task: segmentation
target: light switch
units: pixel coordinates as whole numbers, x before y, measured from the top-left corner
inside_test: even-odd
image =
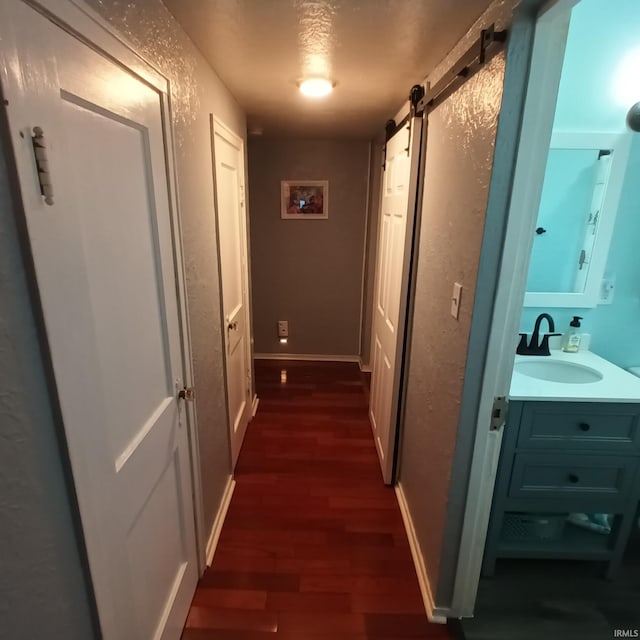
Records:
[[[610,304],[613,302],[616,280],[615,275],[606,277],[601,281],[601,285],[599,297],[598,302],[599,305]]]
[[[458,319],[461,301],[462,287],[461,283],[454,283],[452,295],[451,300],[451,309],[450,311],[453,318]]]

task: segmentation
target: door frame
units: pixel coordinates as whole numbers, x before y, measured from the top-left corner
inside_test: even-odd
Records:
[[[222,260],[219,221],[218,188],[216,167],[215,138],[216,132],[221,133],[232,140],[238,146],[241,163],[241,170],[237,172],[241,179],[242,198],[244,202],[243,235],[245,256],[243,272],[243,280],[245,300],[245,320],[247,348],[245,365],[248,372],[249,397],[245,411],[249,414],[248,418],[250,422],[257,408],[258,400],[254,387],[253,364],[253,330],[251,318],[251,303],[249,269],[250,260],[249,249],[249,228],[246,180],[246,169],[245,144],[243,139],[219,117],[211,112],[210,117],[210,136],[212,160],[212,179],[215,215],[216,244],[218,255],[218,281],[220,285],[220,317],[222,332],[222,345],[224,372],[224,382],[230,467],[233,476],[235,466],[232,449],[231,420],[228,407],[229,398],[227,368],[227,357],[226,322],[224,311],[224,293],[222,289]]]
[[[194,383],[190,329],[187,301],[182,229],[177,192],[177,178],[170,79],[141,55],[112,27],[101,16],[78,0],[15,0],[22,2],[95,51],[118,64],[159,93],[165,152],[165,163],[174,256],[175,282],[179,320],[183,386],[192,387]],[[206,566],[204,520],[199,446],[195,403],[185,402],[186,425],[189,442],[190,474],[194,513],[198,572],[201,576]],[[77,499],[70,492],[69,499],[74,505],[74,510],[78,512]],[[35,287],[35,275],[29,270],[29,283]],[[63,459],[62,464],[72,478],[68,460]],[[83,539],[87,532],[78,518],[78,523]],[[39,301],[34,299],[33,304],[39,308]],[[44,328],[40,326],[38,331],[43,332]],[[20,201],[18,207],[23,207]]]
[[[461,411],[474,411],[467,416],[475,425],[465,444],[470,460],[464,478],[462,511],[463,515],[457,553],[448,617],[468,617],[473,615],[482,563],[502,438],[502,429],[490,430],[494,398],[508,398],[520,319],[524,298],[529,261],[553,123],[571,10],[580,0],[552,0],[545,2],[535,0],[515,14],[510,37],[510,49],[518,43],[521,58],[510,72],[508,57],[504,91],[512,112],[504,117],[506,102],[503,98],[487,215],[487,227],[493,225],[493,232],[484,238],[477,287],[478,292],[485,290],[486,299],[477,295],[470,344],[474,344],[474,334],[480,341],[474,353],[470,350],[465,379],[472,367],[481,380],[478,399],[466,390]]]

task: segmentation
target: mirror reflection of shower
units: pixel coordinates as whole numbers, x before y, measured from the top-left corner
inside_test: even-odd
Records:
[[[530,259],[525,299],[525,307],[550,307],[593,308],[600,302],[605,282],[609,248],[617,215],[620,195],[625,176],[632,137],[630,133],[598,133],[586,132],[554,132],[550,143],[539,203],[537,220]]]
[[[536,236],[532,249],[531,262],[526,291],[533,292],[582,292],[584,289],[599,224],[610,167],[611,150],[585,149],[561,149],[551,148],[549,153],[537,223]]]
[[[577,270],[573,290],[579,292],[585,289],[588,270],[595,244],[599,222],[604,202],[604,196],[610,173],[612,150],[599,150],[595,171],[595,182],[585,227],[582,248],[579,252]]]

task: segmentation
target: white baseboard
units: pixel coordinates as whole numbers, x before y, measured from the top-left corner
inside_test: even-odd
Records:
[[[252,406],[252,417],[255,417],[258,407],[259,403],[259,399],[257,395],[258,394],[255,394],[253,399]]]
[[[367,365],[363,364],[362,358],[359,358],[359,367],[362,373],[363,372],[372,372],[372,369],[370,365]]]
[[[235,486],[235,480],[230,476],[221,501],[206,547],[206,562],[208,567],[211,566],[215,552],[224,522],[226,515],[233,493]]]
[[[401,485],[397,483],[395,490],[409,542],[423,600],[427,617],[431,623],[446,624],[447,620],[447,611],[437,608],[435,605],[431,588],[424,560],[416,535],[411,516]]]
[[[359,363],[359,356],[339,355],[309,354],[272,353],[254,353],[254,359],[263,360],[283,360],[306,361],[331,362],[350,362]]]

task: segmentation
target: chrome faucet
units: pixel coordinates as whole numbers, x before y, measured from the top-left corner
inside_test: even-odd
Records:
[[[552,317],[547,313],[542,313],[537,318],[534,326],[534,330],[528,345],[527,342],[527,333],[519,333],[520,341],[517,348],[517,354],[524,355],[549,356],[550,354],[548,341],[549,337],[561,335],[560,333],[555,333],[555,325]],[[540,342],[540,326],[543,319],[546,319],[549,327],[549,333],[544,333]]]

